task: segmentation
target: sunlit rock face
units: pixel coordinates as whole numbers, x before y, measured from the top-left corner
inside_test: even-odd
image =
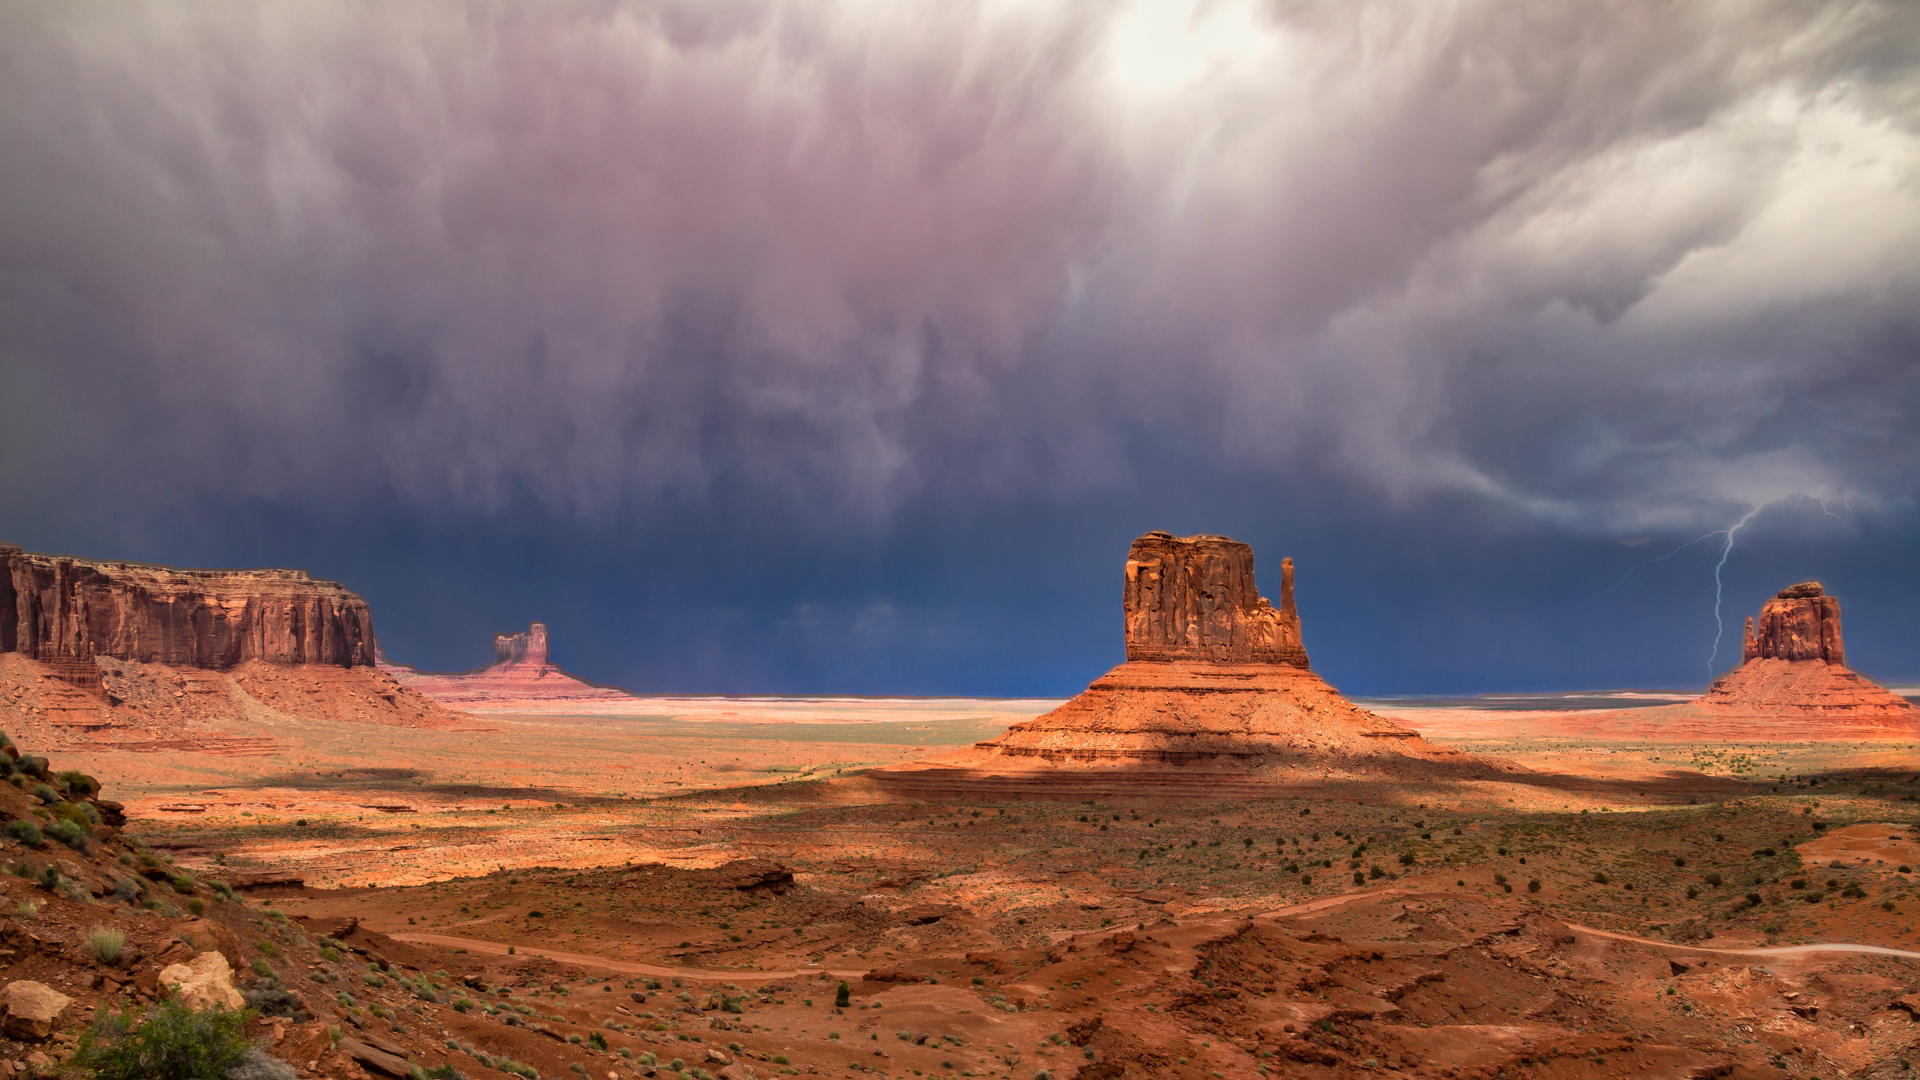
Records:
[[[1128,661],[1208,661],[1226,663],[1283,663],[1302,668],[1309,667],[1293,597],[1292,559],[1282,559],[1281,605],[1277,611],[1255,586],[1253,551],[1248,544],[1215,535],[1177,537],[1156,530],[1133,542],[1125,567],[1124,615]]]
[[[1825,594],[1821,582],[1808,581],[1783,589],[1763,605],[1757,621],[1752,618],[1747,619],[1744,646],[1744,659],[1819,660],[1838,665],[1846,664],[1838,599]]]
[[[304,570],[190,570],[128,562],[95,561],[25,552],[11,545],[0,545],[0,652],[17,652],[44,659],[82,659],[97,657],[223,670],[252,659],[275,664],[323,664],[347,667],[374,665],[376,645],[367,601],[338,583],[313,579]]]

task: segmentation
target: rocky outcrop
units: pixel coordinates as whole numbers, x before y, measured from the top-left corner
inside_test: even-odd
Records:
[[[1276,609],[1256,591],[1250,546],[1218,535],[1178,538],[1156,531],[1134,541],[1127,560],[1123,595],[1127,659],[1062,706],[965,751],[926,761],[874,770],[869,775],[885,787],[924,798],[958,791],[1042,798],[1083,798],[1094,789],[1115,796],[1218,799],[1292,784],[1494,775],[1525,771],[1496,759],[1479,758],[1427,743],[1415,732],[1355,705],[1309,669],[1293,594],[1292,560],[1282,560],[1281,605]]]
[[[368,604],[339,583],[313,579],[300,570],[187,570],[139,563],[95,561],[25,552],[11,545],[0,545],[0,652],[17,652],[43,660],[89,660],[95,657],[223,670],[252,659],[277,664],[373,665],[375,642]]]
[[[1814,660],[1839,665],[1845,664],[1838,599],[1824,594],[1823,586],[1816,580],[1794,585],[1782,590],[1762,607],[1758,619],[1747,618],[1744,639],[1743,659]]]
[[[1255,586],[1251,545],[1219,536],[1176,537],[1157,530],[1134,540],[1125,567],[1124,618],[1128,661],[1195,661],[1229,663],[1280,663],[1302,668],[1309,667],[1293,596],[1293,560],[1282,559],[1281,605],[1277,611]]]

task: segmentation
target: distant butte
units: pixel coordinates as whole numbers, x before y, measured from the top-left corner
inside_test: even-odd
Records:
[[[1912,740],[1920,736],[1920,709],[1846,666],[1839,602],[1815,580],[1783,588],[1746,622],[1742,665],[1716,680],[1705,695],[1685,704],[1598,714],[1581,726],[1607,737],[1790,741],[1890,739]]]
[[[1090,784],[1116,794],[1218,798],[1231,789],[1391,777],[1408,779],[1524,771],[1510,764],[1429,744],[1414,732],[1353,704],[1311,670],[1296,609],[1291,559],[1283,560],[1281,598],[1277,608],[1257,592],[1251,546],[1220,536],[1177,537],[1156,530],[1134,541],[1125,567],[1123,601],[1127,659],[1065,704],[998,737],[947,757],[875,771],[871,776],[884,785],[919,795],[958,789],[1048,797],[1065,784],[1078,790]]]
[[[409,688],[445,706],[471,712],[564,711],[569,705],[634,700],[625,690],[593,684],[568,673],[551,662],[548,627],[536,621],[526,631],[497,634],[494,639],[495,663],[465,673],[428,673],[382,660],[381,667]]]

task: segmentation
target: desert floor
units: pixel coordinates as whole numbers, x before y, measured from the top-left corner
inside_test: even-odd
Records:
[[[637,1032],[660,1063],[691,1041],[724,1042],[768,1073],[1037,1076],[1472,1075],[1551,1064],[1541,1075],[1867,1075],[1914,1058],[1920,973],[1920,746],[1879,744],[1663,745],[1528,735],[1531,709],[1374,705],[1439,742],[1525,764],[1523,779],[1408,791],[1362,785],[1209,805],[1062,791],[1057,801],[905,803],[861,771],[986,738],[1048,703],[821,704],[736,701],[702,706],[703,716],[488,716],[463,733],[316,723],[269,756],[67,752],[65,760],[106,779],[143,839],[190,872],[254,883],[248,903],[338,926],[346,918],[458,970],[534,973],[558,1006],[599,1008],[569,1022]],[[594,1076],[668,1071],[614,1049],[586,1066]],[[827,1001],[842,978],[854,994],[844,1011]]]

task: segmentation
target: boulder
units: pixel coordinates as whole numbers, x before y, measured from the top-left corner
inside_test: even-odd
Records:
[[[72,999],[39,982],[30,980],[15,980],[0,991],[0,1032],[11,1038],[26,1041],[41,1041],[49,1038],[71,1004]]]
[[[343,1038],[337,1045],[337,1049],[370,1073],[400,1080],[408,1080],[413,1074],[413,1067],[405,1058],[374,1047],[356,1038]]]
[[[237,1009],[245,1006],[245,1000],[233,984],[231,967],[223,953],[205,951],[184,964],[172,964],[159,973],[160,985],[172,987],[185,1003],[195,1008],[204,1008],[216,1005]]]

